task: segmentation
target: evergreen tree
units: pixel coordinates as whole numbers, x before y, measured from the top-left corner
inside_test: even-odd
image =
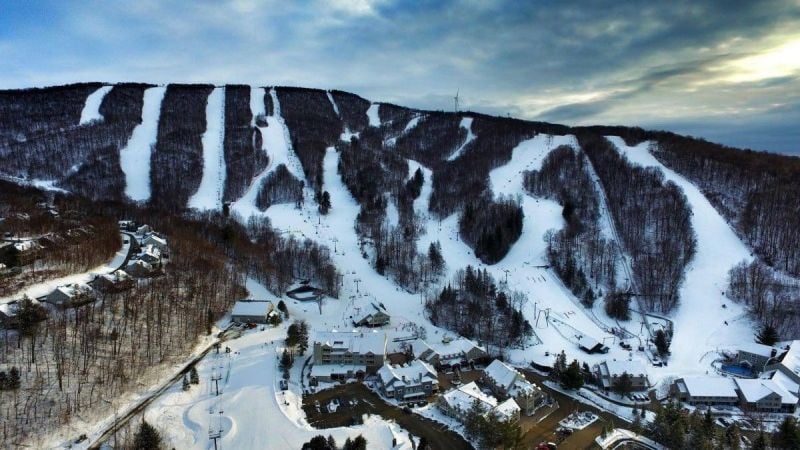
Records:
[[[656,331],[654,339],[654,343],[658,352],[660,356],[665,357],[669,352],[669,342],[667,338],[666,334],[662,328]]]
[[[280,300],[277,305],[277,309],[282,312],[285,317],[288,318],[289,316],[288,308],[283,300]]]
[[[308,325],[306,321],[302,320],[297,323],[297,343],[299,354],[303,356],[308,347],[309,333]]]
[[[797,420],[792,416],[786,416],[779,426],[777,431],[773,436],[772,441],[773,447],[784,449],[800,449],[800,430],[798,427]]]
[[[418,444],[416,450],[430,450],[427,440],[423,435],[420,439]]]
[[[327,439],[327,444],[329,449],[332,450],[337,450],[337,444],[335,440],[332,435],[329,435]]]
[[[4,371],[0,371],[0,390],[4,390],[8,389],[8,376],[6,372]]]
[[[428,251],[428,258],[430,262],[433,272],[438,275],[444,268],[444,261],[443,257],[441,253],[441,247],[438,241],[430,244]]]
[[[563,374],[561,378],[561,386],[567,389],[579,389],[583,386],[584,382],[583,375],[580,366],[577,361],[578,360],[573,360],[569,365],[566,370]]]
[[[626,395],[632,391],[633,385],[632,378],[627,372],[623,372],[612,384],[612,390],[616,393],[622,396]]]
[[[741,450],[741,432],[739,428],[738,424],[734,423],[726,430],[724,441],[726,446],[732,450]]]
[[[280,361],[280,366],[284,371],[288,371],[292,366],[293,362],[293,360],[289,352],[285,349],[284,348],[284,352],[282,354]]]
[[[327,215],[331,207],[330,195],[328,191],[324,191],[320,196],[319,205],[319,212],[324,215]]]
[[[768,445],[766,437],[763,431],[753,440],[750,450],[768,450]]]
[[[773,346],[779,339],[777,331],[773,326],[769,324],[765,324],[757,334],[756,337],[756,342],[760,343],[764,345]]]
[[[189,390],[191,385],[188,378],[185,374],[182,381],[182,388],[184,391],[188,391]]]
[[[158,431],[146,421],[142,420],[139,428],[134,436],[133,448],[136,450],[152,450],[160,448],[162,439]]]
[[[310,441],[303,444],[300,450],[336,450],[336,447],[331,447],[330,444],[331,435],[327,440],[323,435],[318,435],[313,437]]]
[[[193,367],[190,370],[190,380],[191,384],[199,384],[199,376],[197,370],[195,366],[191,366]]]
[[[480,438],[481,431],[483,424],[483,420],[484,410],[481,403],[477,398],[472,403],[470,409],[467,413],[464,423],[464,427],[467,438],[474,441]]]

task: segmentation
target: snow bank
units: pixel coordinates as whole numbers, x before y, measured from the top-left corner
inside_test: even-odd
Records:
[[[202,137],[203,155],[203,172],[200,186],[193,196],[189,199],[188,207],[203,210],[221,208],[226,171],[223,147],[224,129],[224,105],[225,93],[224,88],[215,88],[207,99],[206,116],[206,130]]]
[[[463,117],[460,123],[460,127],[467,131],[467,135],[464,141],[447,159],[448,161],[452,161],[460,157],[465,148],[476,138],[472,131],[471,125],[472,127],[473,118],[469,117]]]
[[[101,121],[104,119],[103,115],[99,111],[102,101],[104,98],[112,88],[112,86],[102,86],[87,97],[86,102],[81,114],[79,125],[85,125],[95,121]]]
[[[142,120],[140,124],[135,127],[125,147],[120,152],[120,164],[125,177],[125,195],[135,201],[147,201],[150,197],[150,167],[152,146],[156,144],[161,104],[166,91],[166,87],[153,87],[145,90],[143,99]]]
[[[743,260],[752,261],[750,251],[739,239],[725,220],[696,186],[661,163],[647,151],[651,142],[645,142],[633,147],[629,146],[619,137],[607,137],[631,162],[647,167],[658,167],[664,174],[666,179],[672,181],[682,189],[692,210],[691,223],[697,238],[697,253],[686,269],[685,280],[680,290],[680,303],[672,317],[674,321],[674,334],[671,346],[672,353],[668,367],[660,371],[666,374],[688,375],[705,373],[709,369],[708,362],[702,364],[701,360],[709,352],[721,347],[733,345],[753,335],[754,325],[748,318],[743,307],[728,300],[724,295],[728,282],[728,270]]]

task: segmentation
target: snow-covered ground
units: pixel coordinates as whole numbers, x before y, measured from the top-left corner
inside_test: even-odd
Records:
[[[85,125],[95,121],[101,121],[104,119],[103,115],[99,111],[102,101],[106,95],[112,88],[112,86],[102,86],[87,97],[84,108],[83,108],[79,122],[79,125]]]
[[[142,117],[141,123],[135,127],[126,145],[120,152],[120,164],[125,177],[125,193],[127,197],[135,201],[147,201],[150,197],[150,166],[152,146],[156,143],[161,106],[167,87],[153,87],[145,90],[143,102]]]
[[[709,353],[722,348],[735,348],[737,343],[753,338],[754,324],[749,320],[743,307],[726,299],[724,293],[727,288],[728,270],[740,262],[753,260],[750,252],[699,189],[683,177],[660,163],[648,150],[650,142],[645,142],[633,147],[629,146],[619,137],[607,137],[631,162],[647,167],[658,167],[664,174],[666,179],[672,181],[682,189],[692,210],[691,223],[697,238],[697,253],[687,267],[684,282],[680,290],[680,304],[672,315],[674,330],[668,367],[657,371],[666,375],[685,375],[706,373],[710,367]]]
[[[340,116],[340,112],[334,98],[333,97],[330,91],[326,91],[327,97],[329,100],[334,111],[337,116]]]
[[[203,171],[200,185],[194,195],[189,199],[188,206],[199,210],[221,209],[226,172],[223,144],[224,132],[224,113],[225,91],[222,86],[214,89],[207,99],[206,114],[206,130],[202,137],[203,157]]]
[[[473,133],[472,126],[473,118],[469,117],[463,117],[460,123],[460,127],[467,131],[467,135],[464,141],[447,159],[449,161],[453,161],[460,157],[464,150],[476,137]]]

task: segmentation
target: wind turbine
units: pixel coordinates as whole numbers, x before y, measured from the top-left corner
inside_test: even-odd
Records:
[[[461,89],[457,89],[457,92],[454,98],[454,109],[456,113],[458,112],[459,108],[459,90]]]

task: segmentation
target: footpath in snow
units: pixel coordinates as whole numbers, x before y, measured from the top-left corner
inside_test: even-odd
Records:
[[[79,121],[79,125],[85,125],[95,121],[102,121],[105,117],[99,112],[102,101],[112,88],[112,86],[102,86],[87,97],[85,105],[81,113],[81,116]]]
[[[126,145],[120,152],[120,165],[125,177],[125,195],[133,201],[147,201],[150,197],[150,167],[152,146],[156,144],[161,104],[166,91],[166,87],[153,87],[145,90],[144,95],[141,123],[135,127]]]
[[[201,210],[220,209],[222,205],[222,197],[225,181],[226,171],[223,147],[224,129],[224,111],[225,93],[224,88],[219,87],[214,89],[208,98],[206,109],[206,130],[202,137],[203,157],[203,173],[199,188],[189,200],[188,207]]]
[[[728,271],[739,262],[752,260],[750,251],[739,239],[728,224],[696,186],[661,163],[647,151],[650,143],[646,142],[630,147],[620,137],[607,137],[631,162],[647,167],[657,167],[663,172],[666,178],[681,187],[692,209],[691,224],[697,238],[697,253],[686,269],[685,280],[680,290],[680,304],[672,316],[674,323],[674,334],[671,346],[672,353],[668,366],[663,371],[681,375],[707,372],[711,360],[702,361],[709,353],[721,348],[730,348],[754,335],[754,327],[742,306],[731,301],[724,296],[728,282]]]

